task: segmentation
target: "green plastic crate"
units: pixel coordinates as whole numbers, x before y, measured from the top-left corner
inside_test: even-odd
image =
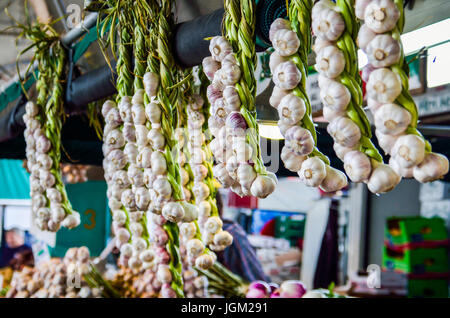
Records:
[[[413,298],[448,298],[448,283],[446,279],[432,279],[428,280],[422,279],[410,279],[408,282],[408,297]]]
[[[448,272],[448,263],[447,248],[431,248],[427,249],[423,248],[398,250],[394,250],[385,246],[383,249],[383,268],[387,270],[391,270],[404,273],[415,274],[438,273],[444,273]]]
[[[275,217],[275,237],[285,239],[289,241],[291,246],[295,246],[298,244],[298,240],[304,238],[304,231],[306,218],[300,215],[298,216],[287,216],[284,215]]]
[[[417,243],[431,241],[442,241],[447,239],[447,233],[444,220],[440,218],[409,217],[398,218],[394,217],[388,219],[385,231],[385,237],[389,244],[394,245],[399,245],[411,243]]]

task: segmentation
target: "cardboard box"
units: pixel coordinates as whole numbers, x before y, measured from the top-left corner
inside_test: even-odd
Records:
[[[420,200],[424,202],[427,201],[435,201],[439,200],[450,199],[450,183],[445,182],[441,181],[437,181],[433,182],[421,184],[420,189],[419,196]]]

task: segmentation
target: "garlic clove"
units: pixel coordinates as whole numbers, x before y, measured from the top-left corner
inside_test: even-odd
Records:
[[[344,158],[344,168],[346,173],[352,182],[362,182],[368,180],[372,171],[372,167],[370,159],[368,156],[361,152],[356,150],[354,150],[347,153]]]
[[[378,164],[373,170],[368,182],[367,183],[368,188],[371,192],[376,194],[383,193],[390,191],[401,181],[401,178],[392,168],[385,164]]]
[[[449,169],[449,162],[447,158],[443,155],[438,153],[428,153],[423,160],[418,166],[414,167],[413,174],[414,178],[421,183],[430,182],[441,178],[448,173]]]
[[[321,189],[326,192],[334,192],[342,189],[348,185],[347,177],[346,177],[344,173],[327,165],[326,166],[326,176],[321,183],[320,186]]]
[[[392,151],[391,155],[395,160],[398,165],[402,168],[407,169],[417,165],[423,161],[425,156],[425,141],[420,137],[416,135],[408,134],[409,135],[400,136],[395,143]]]
[[[316,187],[320,185],[326,176],[326,166],[324,162],[320,159],[316,157],[312,157],[305,160],[302,164],[301,168],[298,172],[300,179],[305,185],[312,187]]]

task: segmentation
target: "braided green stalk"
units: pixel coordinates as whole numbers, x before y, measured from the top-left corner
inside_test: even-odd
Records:
[[[351,100],[346,110],[347,116],[360,128],[361,136],[359,150],[371,158],[378,162],[383,162],[382,157],[371,141],[372,137],[370,123],[366,116],[362,107],[363,99],[361,86],[362,82],[359,73],[356,40],[358,32],[358,22],[355,15],[354,8],[354,0],[337,0],[336,4],[345,23],[345,30],[336,42],[337,47],[341,50],[345,58],[345,68],[339,77],[339,81],[348,89],[351,95]]]
[[[62,84],[64,68],[66,60],[66,55],[64,49],[59,42],[52,48],[56,59],[52,76],[53,76],[53,87],[50,99],[49,99],[45,108],[46,119],[43,127],[46,136],[52,144],[48,154],[52,159],[53,163],[50,171],[51,171],[55,178],[55,186],[61,194],[63,198],[61,204],[67,214],[72,214],[72,207],[68,199],[65,187],[62,179],[62,175],[60,166],[61,156],[61,132],[62,122],[61,118],[64,116],[63,99],[63,86]]]
[[[305,114],[301,121],[301,126],[308,130],[311,134],[313,138],[315,146],[311,156],[318,157],[325,163],[329,165],[329,159],[317,149],[317,136],[312,117],[312,110],[310,102],[306,92],[306,81],[308,69],[308,56],[311,46],[311,22],[312,0],[291,0],[288,9],[288,14],[292,29],[302,41],[297,53],[291,58],[301,73],[301,79],[299,84],[293,89],[293,93],[305,102],[306,110]]]
[[[177,115],[178,110],[177,105],[181,105],[182,99],[179,87],[173,87],[177,78],[178,71],[173,57],[170,43],[171,41],[173,24],[172,17],[172,8],[173,0],[162,2],[158,18],[158,26],[157,51],[159,59],[159,65],[160,83],[157,95],[159,101],[162,109],[161,128],[166,141],[165,152],[165,156],[167,167],[167,177],[172,187],[172,198],[177,201],[182,201],[184,197],[180,183],[180,168],[173,158],[178,156],[179,148],[173,134],[175,129],[181,125],[180,116]],[[172,276],[171,286],[178,297],[184,297],[182,271],[182,264],[179,251],[179,230],[177,224],[172,222],[168,222],[163,226],[167,233],[169,238],[166,248],[169,252],[171,259],[169,266]]]
[[[226,13],[224,23],[224,34],[231,45],[235,54],[241,70],[241,78],[235,86],[241,101],[241,107],[240,111],[247,123],[249,129],[246,138],[250,145],[256,150],[252,156],[255,171],[259,174],[263,175],[267,174],[261,156],[260,144],[258,128],[256,120],[256,110],[255,106],[256,90],[256,80],[254,74],[256,63],[255,38],[256,16],[256,6],[254,0],[225,0],[224,4]]]
[[[409,67],[404,55],[403,47],[401,41],[401,34],[403,33],[405,17],[404,19],[403,0],[393,0],[399,10],[400,14],[396,27],[391,32],[391,34],[394,39],[400,43],[401,49],[401,56],[398,63],[395,64],[389,67],[393,72],[399,75],[402,85],[402,91],[395,101],[396,104],[406,109],[411,115],[411,122],[406,131],[404,132],[407,134],[413,134],[422,138],[425,142],[425,153],[432,153],[432,148],[430,144],[417,129],[418,119],[418,109],[409,91]]]

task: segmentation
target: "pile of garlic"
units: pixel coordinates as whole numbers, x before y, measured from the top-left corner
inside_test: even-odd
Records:
[[[62,259],[54,258],[46,262],[40,263],[37,267],[33,268],[25,267],[22,271],[15,274],[11,282],[11,287],[6,296],[8,298],[97,298],[101,297],[101,290],[97,288],[90,288],[81,276],[89,270],[88,264],[89,258],[89,250],[85,247],[79,248],[71,248],[66,252],[66,256]]]
[[[370,141],[370,127],[363,111],[358,114],[357,107],[361,107],[362,101],[359,84],[352,84],[353,79],[349,76],[359,76],[354,65],[347,65],[345,56],[349,54],[348,48],[339,47],[336,41],[345,41],[346,24],[336,5],[328,0],[321,0],[314,5],[312,12],[312,21],[313,31],[316,37],[314,48],[316,55],[316,63],[315,67],[319,74],[320,97],[324,107],[323,111],[324,117],[329,123],[327,130],[334,140],[334,149],[338,157],[343,160],[346,173],[353,182],[366,182],[369,190],[374,193],[383,193],[391,190],[399,183],[401,178],[389,166],[382,163],[382,159],[377,152],[378,160],[368,156],[364,151],[365,147],[370,146],[369,150],[376,151]],[[363,120],[367,123],[366,131],[362,131],[363,122],[361,126],[355,121],[355,117]],[[351,42],[355,56],[355,45]],[[352,88],[352,92],[348,89],[348,85]],[[348,70],[354,70],[353,74]],[[350,42],[353,37],[349,36]]]
[[[408,78],[402,68],[404,57],[400,40],[400,33],[403,28],[403,14],[397,6],[402,6],[401,0],[397,4],[390,0],[356,0],[355,9],[358,18],[364,22],[360,29],[358,36],[358,43],[360,47],[367,55],[369,63],[366,69],[367,84],[366,88],[368,105],[374,116],[376,135],[380,145],[386,154],[391,154],[389,165],[401,176],[405,178],[413,177],[420,182],[429,182],[440,178],[447,174],[449,169],[448,159],[442,155],[431,151],[431,146],[416,129],[418,119],[417,108],[408,91]]]
[[[306,186],[319,187],[324,191],[331,192],[339,190],[347,185],[347,179],[343,173],[329,166],[324,156],[318,156],[314,138],[304,121],[312,122],[310,105],[304,89],[305,81],[301,71],[294,61],[299,60],[298,51],[301,45],[307,45],[307,43],[301,43],[297,33],[291,27],[289,20],[279,18],[272,23],[269,34],[273,46],[275,50],[270,56],[270,66],[275,86],[269,102],[278,111],[279,117],[278,126],[285,139],[285,145],[282,150],[281,157],[286,168],[293,172],[297,172],[301,180]],[[307,61],[300,61],[301,65]]]
[[[31,196],[33,219],[37,227],[41,230],[56,232],[62,226],[72,229],[80,224],[80,218],[79,213],[72,210],[63,184],[61,179],[60,164],[51,154],[52,143],[46,135],[45,128],[41,124],[37,117],[39,114],[39,108],[34,102],[30,101],[25,106],[26,112],[23,117],[26,127],[24,133],[26,144],[27,168],[31,172],[30,179],[30,196]]]
[[[257,160],[259,144],[250,141],[251,136],[255,135],[255,131],[247,131],[249,127],[246,119],[240,111],[243,106],[236,85],[241,77],[241,68],[230,44],[224,36],[216,36],[211,39],[209,48],[212,56],[204,58],[202,64],[204,73],[211,82],[207,90],[207,97],[211,106],[208,127],[214,138],[209,145],[216,161],[213,171],[214,175],[224,188],[231,187],[232,191],[241,196],[252,195],[260,198],[264,198],[274,191],[277,181],[276,176],[264,169],[258,173],[255,169],[255,164]]]

